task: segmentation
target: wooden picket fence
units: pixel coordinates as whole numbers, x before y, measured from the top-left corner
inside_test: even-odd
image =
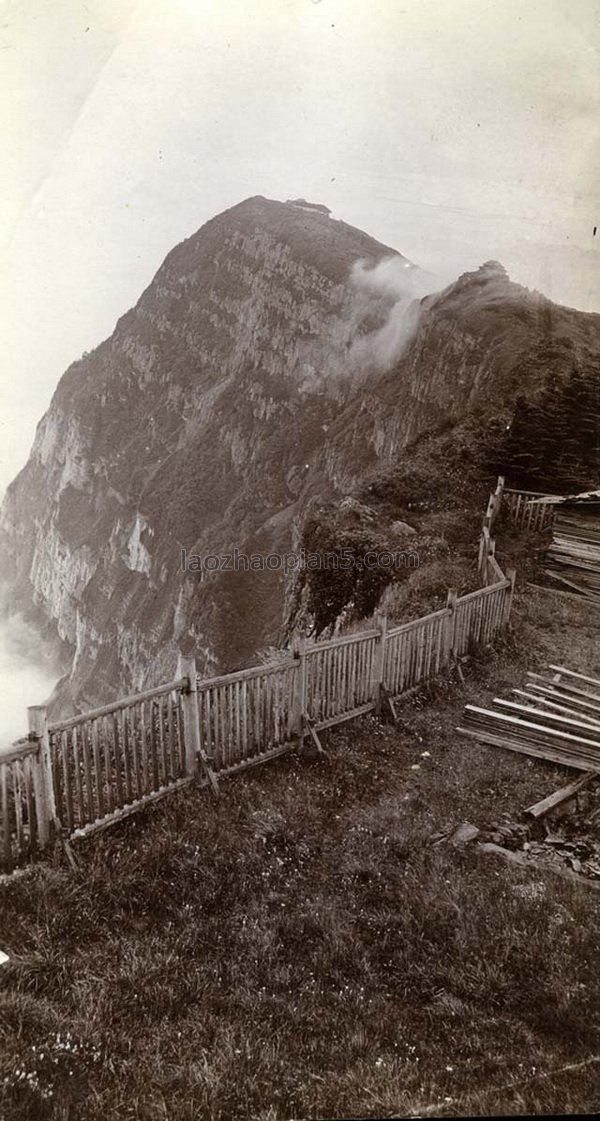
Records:
[[[503,497],[503,504],[507,510],[510,518],[514,524],[530,530],[538,532],[552,526],[555,518],[555,508],[549,504],[536,504],[535,499],[549,496],[542,492],[522,491],[505,487]]]
[[[205,680],[198,678],[194,658],[181,658],[176,680],[66,720],[49,724],[44,706],[29,707],[29,738],[0,757],[0,873],[31,862],[49,844],[87,835],[198,779],[217,792],[219,779],[288,752],[303,742],[304,737],[375,710],[436,676],[478,645],[491,643],[509,621],[515,573],[505,577],[497,563],[490,534],[503,494],[500,486],[486,515],[480,550],[480,568],[485,586],[462,597],[450,590],[446,607],[416,620],[389,628],[385,616],[378,615],[371,629],[310,644],[300,637],[276,662]]]

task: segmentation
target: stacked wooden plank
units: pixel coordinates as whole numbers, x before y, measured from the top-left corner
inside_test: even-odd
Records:
[[[494,698],[491,710],[467,704],[459,732],[487,745],[499,747],[585,771],[600,771],[600,680],[577,673],[567,668],[551,665],[544,674],[529,672],[525,689],[512,689],[513,699]]]
[[[547,574],[565,586],[595,601],[600,603],[600,514],[596,505],[587,508],[583,503],[575,507],[565,507],[556,515],[552,542],[545,555]]]

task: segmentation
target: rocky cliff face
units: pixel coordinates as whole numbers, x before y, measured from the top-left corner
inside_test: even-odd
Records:
[[[275,553],[291,548],[294,527],[314,495],[344,494],[373,467],[390,461],[424,432],[458,421],[472,409],[506,408],[519,390],[519,363],[550,338],[569,335],[579,353],[598,344],[598,318],[561,309],[512,285],[499,266],[488,265],[442,292],[413,304],[402,357],[387,368],[372,356],[400,306],[389,286],[361,285],[354,280],[358,260],[371,268],[395,252],[307,203],[275,203],[256,197],[219,216],[171,252],[136,306],[119,321],[112,337],[67,370],[38,429],[29,462],[8,490],[1,515],[0,548],[9,597],[57,638],[68,669],[55,706],[81,708],[164,679],[174,672],[178,650],[195,647],[202,670],[229,669],[253,659],[261,645],[278,640],[285,583],[283,571],[182,572],[181,554]],[[411,265],[396,254],[396,263],[411,272]]]

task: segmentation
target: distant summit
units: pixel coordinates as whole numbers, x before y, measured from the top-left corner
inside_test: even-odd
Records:
[[[292,200],[287,200],[287,205],[292,205],[298,208],[322,213],[328,216],[331,216],[331,210],[322,204],[311,203],[302,198]]]

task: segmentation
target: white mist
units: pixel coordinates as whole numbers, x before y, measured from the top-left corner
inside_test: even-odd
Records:
[[[43,704],[50,695],[59,675],[49,663],[45,661],[41,652],[40,640],[35,631],[18,615],[14,615],[0,622],[0,754],[6,751],[16,739],[27,734],[27,705]]]

